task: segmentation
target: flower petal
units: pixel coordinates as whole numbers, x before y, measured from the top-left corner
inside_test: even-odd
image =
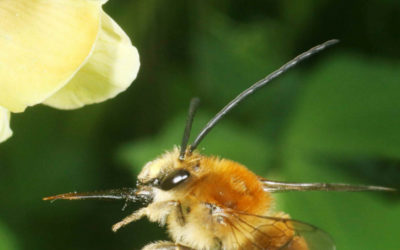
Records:
[[[9,125],[10,119],[10,112],[6,109],[2,107],[0,107],[0,142],[2,142],[9,138],[12,134],[12,130],[11,130]]]
[[[102,1],[80,0],[1,0],[0,8],[0,105],[13,112],[22,112],[25,108],[42,102],[65,85],[90,54],[97,38],[100,27],[100,17]]]
[[[56,108],[65,109],[71,109],[80,107],[87,104],[97,103],[113,97],[126,89],[136,77],[139,69],[139,55],[136,48],[132,45],[130,39],[122,29],[103,11],[101,20],[102,26],[93,53],[86,63],[68,84],[44,102],[46,104]]]

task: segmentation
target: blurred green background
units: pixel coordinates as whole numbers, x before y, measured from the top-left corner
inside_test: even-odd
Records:
[[[205,155],[217,155],[243,163],[258,175],[277,180],[303,182],[340,182],[400,187],[400,2],[396,0],[355,1],[319,0],[294,1],[286,0],[274,1],[134,0],[110,0],[104,8],[128,33],[139,50],[142,63],[138,78],[128,90],[112,100],[73,111],[61,111],[42,106],[31,108],[24,113],[12,117],[13,138],[0,145],[0,249],[139,249],[148,242],[166,238],[165,230],[143,219],[124,228],[115,234],[111,232],[111,226],[138,207],[132,204],[122,212],[123,203],[92,201],[47,203],[40,199],[45,196],[72,191],[86,191],[135,186],[135,177],[144,164],[180,142],[189,100],[195,95],[203,100],[194,127],[194,135],[224,105],[241,91],[302,51],[331,38],[341,39],[341,43],[304,62],[240,105],[219,124],[200,145]],[[338,249],[399,249],[400,200],[397,194],[373,193],[317,193],[278,194],[276,207],[289,213],[293,218],[313,224],[329,232],[336,241]]]

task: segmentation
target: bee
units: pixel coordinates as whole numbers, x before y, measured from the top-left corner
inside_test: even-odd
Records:
[[[43,198],[52,201],[59,199],[72,200],[92,199],[123,200],[127,202],[141,202],[144,206],[111,227],[114,232],[134,221],[146,216],[152,222],[157,222],[161,225],[166,225],[171,241],[160,241],[146,245],[143,250],[201,249],[208,250],[214,249],[223,250],[237,249],[294,250],[322,250],[336,249],[330,235],[315,226],[297,220],[291,219],[289,215],[272,209],[273,200],[272,193],[286,191],[393,191],[394,189],[385,187],[356,185],[337,183],[291,183],[268,180],[255,174],[244,166],[234,161],[213,156],[202,155],[196,148],[213,127],[230,111],[242,101],[262,87],[303,60],[338,42],[337,40],[330,40],[308,50],[288,62],[275,71],[246,89],[230,102],[208,122],[195,139],[192,144],[188,145],[192,123],[200,101],[197,97],[191,101],[181,145],[147,163],[139,173],[136,187],[84,193],[73,192]]]

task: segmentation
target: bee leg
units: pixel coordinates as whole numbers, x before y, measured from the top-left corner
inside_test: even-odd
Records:
[[[112,226],[112,231],[115,232],[119,230],[122,227],[134,221],[138,220],[147,214],[147,207],[143,208],[142,208],[136,211],[130,215],[126,217],[121,221],[117,223]]]
[[[179,201],[165,201],[163,202],[153,203],[146,207],[140,209],[131,214],[126,217],[121,221],[117,223],[112,226],[112,231],[116,232],[122,227],[145,216],[149,217],[149,220],[154,222],[157,221],[164,226],[167,216],[171,213],[171,209],[177,209],[177,216],[179,221],[184,224],[184,218],[182,213],[182,209],[181,205]],[[161,214],[160,211],[164,211]]]
[[[194,249],[183,245],[167,241],[160,241],[153,243],[149,244],[142,248],[142,250],[194,250]]]
[[[181,203],[178,201],[176,201],[175,205],[176,209],[176,211],[175,209],[177,220],[178,218],[178,223],[182,226],[183,226],[187,223],[186,222],[183,211]]]

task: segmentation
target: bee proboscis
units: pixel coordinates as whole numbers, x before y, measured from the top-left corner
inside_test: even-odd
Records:
[[[273,201],[271,193],[279,191],[391,191],[395,189],[384,187],[355,185],[336,183],[292,183],[272,181],[258,176],[237,162],[212,156],[204,156],[196,149],[200,142],[221,119],[240,102],[260,88],[301,61],[337,42],[337,40],[330,40],[299,55],[241,93],[212,118],[201,131],[191,145],[187,146],[194,116],[199,103],[197,98],[192,99],[181,145],[146,164],[138,176],[137,187],[85,193],[68,193],[44,198],[44,200],[106,199],[131,201],[132,202],[141,201],[144,206],[113,226],[111,230],[116,231],[126,225],[143,217],[148,217],[149,221],[165,224],[172,241],[160,241],[146,245],[143,249],[157,249],[161,250],[180,249],[224,249],[309,250],[318,250],[335,249],[335,245],[327,233],[309,224],[292,219],[284,212],[274,211],[271,207]]]

